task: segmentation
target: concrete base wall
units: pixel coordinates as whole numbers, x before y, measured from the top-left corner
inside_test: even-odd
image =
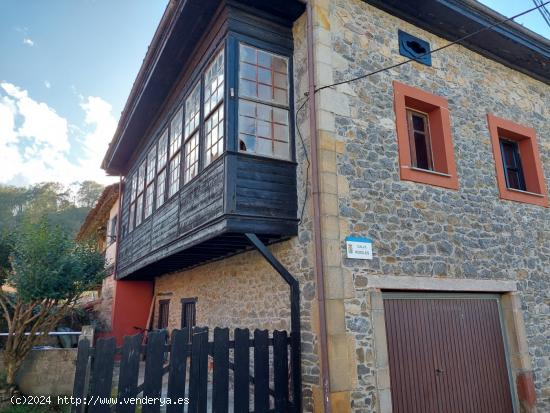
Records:
[[[57,349],[37,350],[32,350],[23,364],[18,374],[16,382],[20,390],[23,394],[40,396],[40,395],[63,396],[72,394],[77,354],[77,349]],[[4,371],[3,355],[0,351],[0,372]]]

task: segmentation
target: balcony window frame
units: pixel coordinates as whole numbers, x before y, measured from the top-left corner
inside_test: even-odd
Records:
[[[201,151],[202,155],[202,161],[201,170],[205,169],[212,164],[218,159],[223,156],[227,149],[227,106],[227,48],[224,44],[221,48],[217,48],[209,57],[203,70],[201,76],[201,108],[200,127],[202,134],[200,138],[199,147],[202,145]],[[222,67],[223,75],[222,97],[213,106],[211,102],[212,93],[208,98],[210,104],[208,113],[206,110],[206,88],[207,86],[206,77],[209,70],[221,55],[223,59]],[[211,145],[207,147],[207,123],[212,120],[214,116],[219,116],[215,128],[221,123],[223,123],[221,129],[223,134],[222,141],[222,148],[215,158],[208,160],[208,152],[220,142],[219,135],[215,145]]]
[[[162,128],[155,143],[157,146],[156,178],[156,189],[155,193],[156,207],[157,211],[166,202],[167,186],[168,156],[169,135],[168,126]],[[160,162],[161,154],[163,156],[164,162]],[[163,148],[162,154],[161,152],[161,148]]]
[[[229,87],[232,87],[235,91],[235,98],[231,100],[232,105],[230,112],[235,120],[232,122],[234,129],[230,131],[231,150],[236,152],[241,155],[295,163],[295,120],[293,115],[294,111],[293,56],[292,49],[283,46],[279,44],[257,39],[240,33],[231,33],[229,37],[231,46],[230,62],[232,73],[228,74],[231,82]],[[288,112],[288,158],[240,150],[239,119],[239,114],[241,99],[256,105],[264,105],[272,108],[284,110]],[[270,54],[282,57],[287,60],[287,69],[288,101],[286,106],[270,101],[255,99],[253,97],[241,96],[239,89],[240,71],[240,45],[248,46]]]
[[[544,207],[549,207],[548,194],[537,141],[536,132],[534,129],[488,113],[487,120],[495,165],[497,186],[499,191],[499,195],[501,199],[536,205]],[[518,154],[521,160],[523,177],[525,182],[526,191],[508,187],[502,153],[501,142],[502,139],[516,142],[518,146]]]
[[[167,200],[171,199],[179,193],[182,187],[181,179],[182,163],[182,154],[184,130],[184,109],[182,104],[177,104],[169,119],[169,123],[167,127],[169,132],[168,137],[167,186],[168,193],[167,194]],[[177,124],[177,119],[181,114],[180,125],[180,134],[177,147],[174,151],[172,151],[173,143],[172,139],[174,131],[174,124]],[[176,161],[176,157],[178,159],[176,167],[174,169],[172,163]],[[177,170],[177,177],[172,176]],[[177,185],[176,189],[173,190],[173,184]]]

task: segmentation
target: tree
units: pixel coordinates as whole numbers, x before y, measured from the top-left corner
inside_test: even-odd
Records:
[[[83,207],[89,208],[93,208],[98,199],[103,191],[104,187],[96,182],[92,181],[83,181],[80,185],[80,187],[77,193],[77,204]]]
[[[7,283],[15,292],[0,291],[0,308],[8,326],[8,336],[3,353],[7,385],[13,389],[17,372],[28,353],[44,336],[42,334],[51,331],[58,323],[76,304],[82,293],[96,286],[102,278],[105,265],[104,257],[91,246],[79,244],[72,240],[71,235],[46,219],[41,219],[38,223],[25,219],[12,239],[5,242],[10,252],[9,263],[0,260],[0,277],[2,273]]]

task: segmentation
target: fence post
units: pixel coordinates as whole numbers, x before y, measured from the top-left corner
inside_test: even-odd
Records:
[[[73,398],[82,402],[87,393],[89,371],[88,367],[89,363],[90,343],[87,338],[79,339],[74,382],[73,387]],[[82,412],[82,404],[73,403],[71,406],[71,413],[78,413]]]

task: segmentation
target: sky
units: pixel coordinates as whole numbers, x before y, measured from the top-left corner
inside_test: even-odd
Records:
[[[102,183],[114,182],[116,178],[106,177],[99,165],[116,128],[118,120],[147,49],[166,6],[166,0],[0,0],[0,183],[21,186],[47,181],[56,181],[66,184],[84,180],[95,180]],[[482,0],[484,4],[509,17],[534,6],[532,0]],[[538,12],[534,11],[518,19],[519,23],[550,39],[550,28]]]

